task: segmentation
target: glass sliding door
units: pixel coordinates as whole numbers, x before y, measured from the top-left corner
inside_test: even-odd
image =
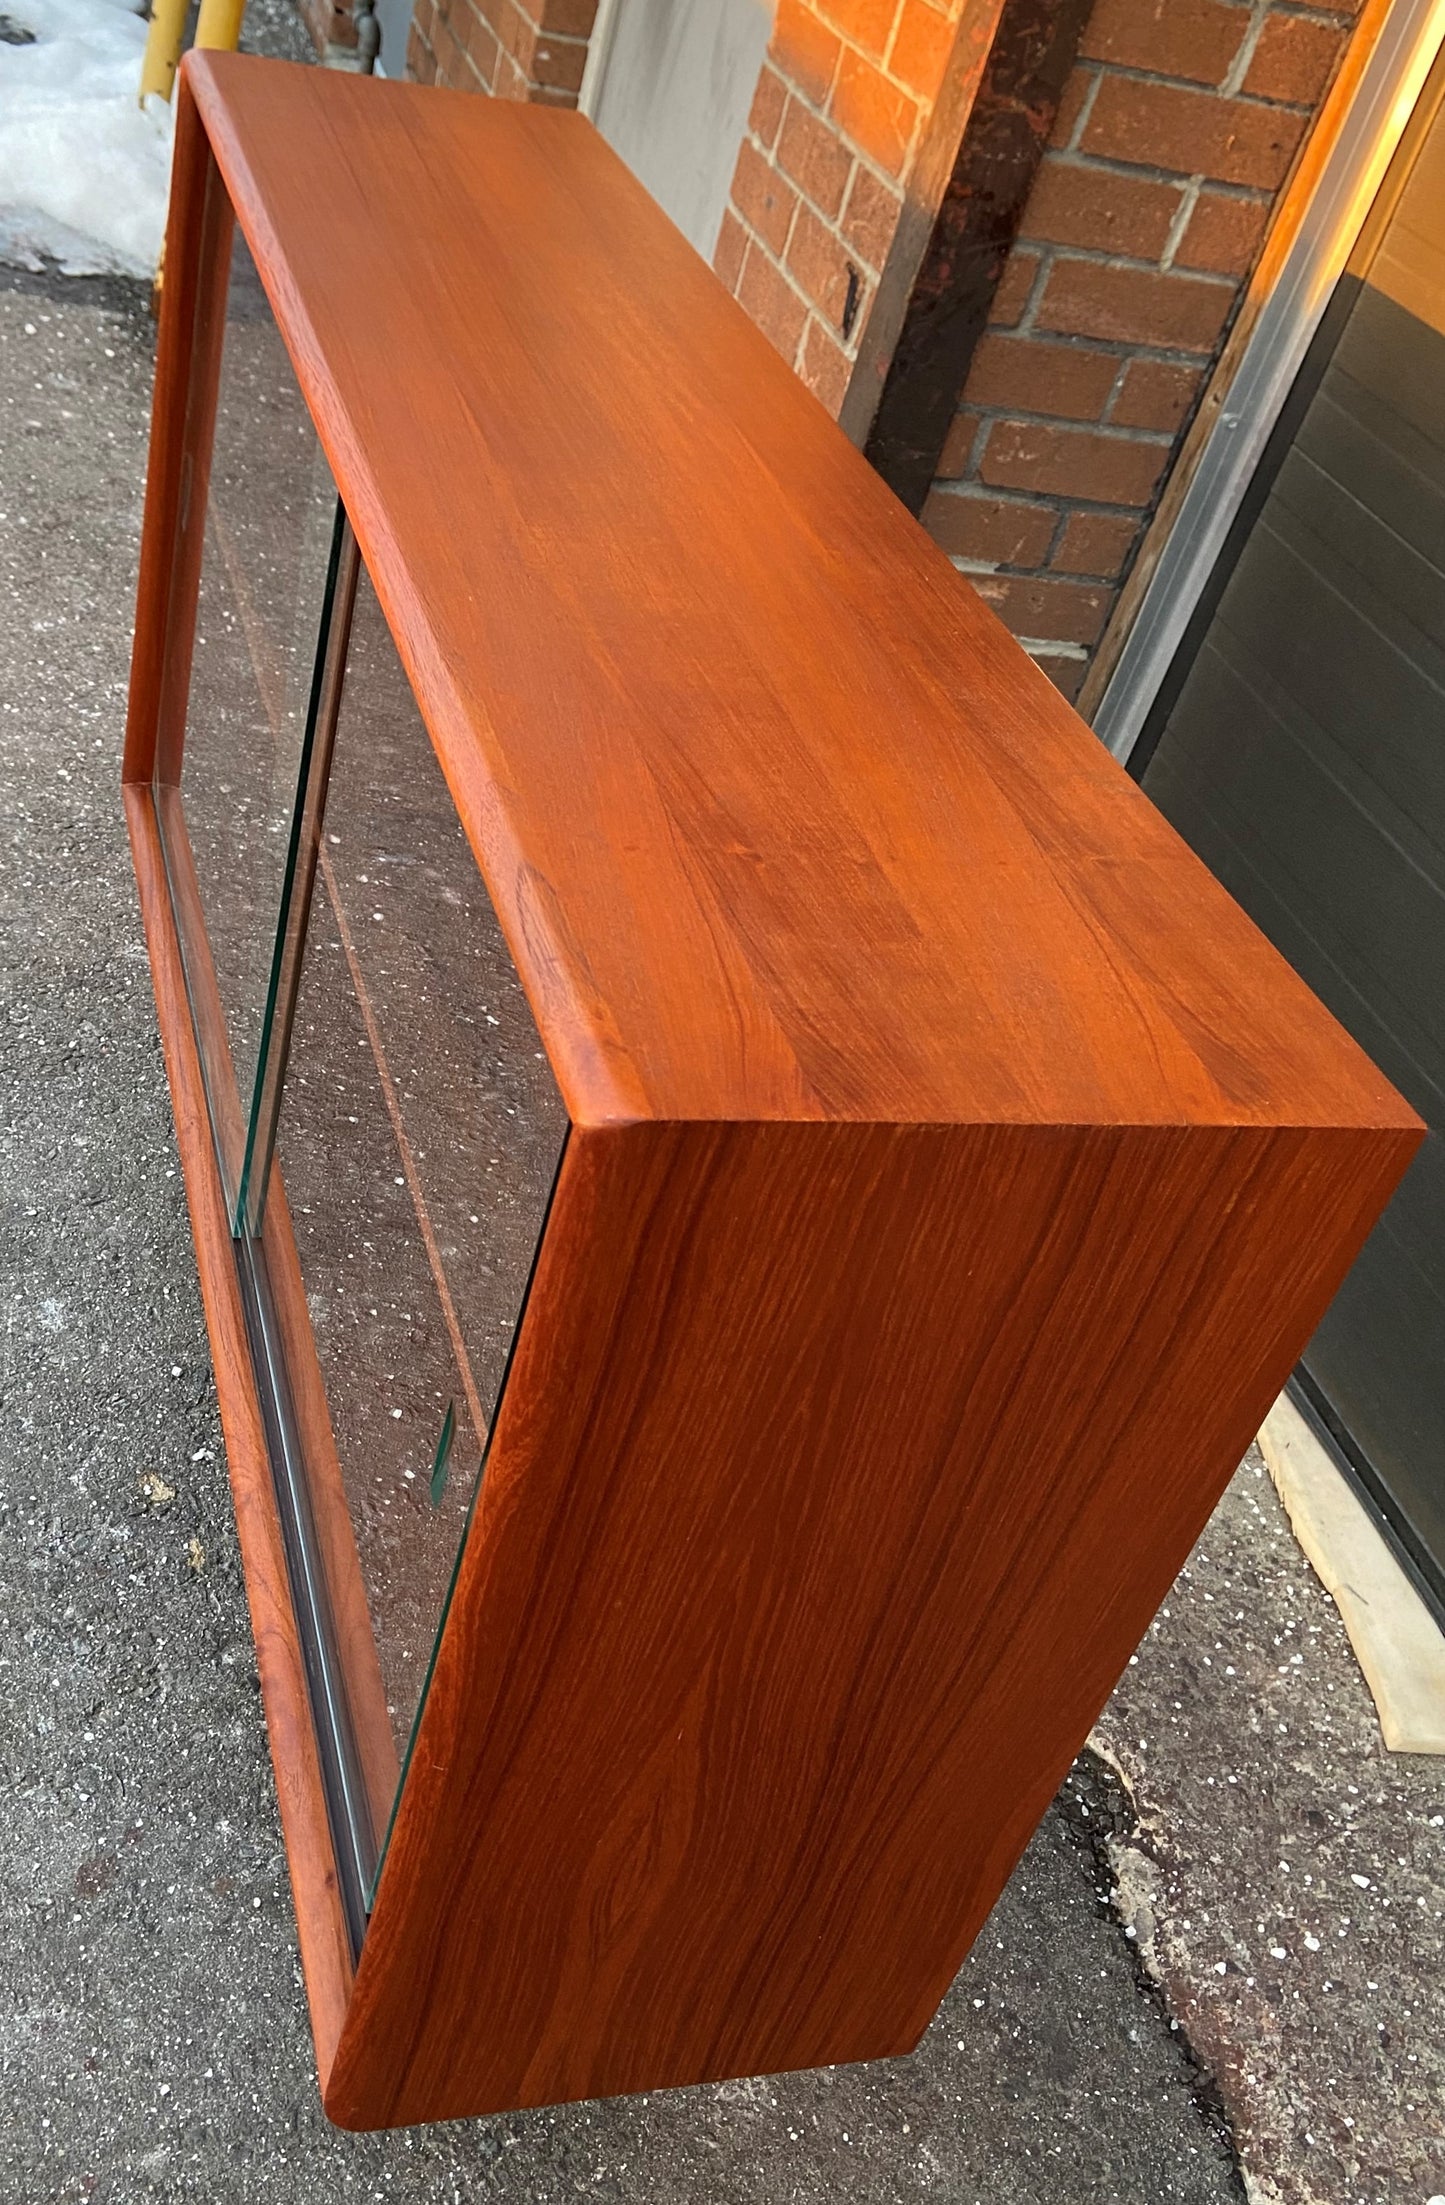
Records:
[[[291,858],[291,831],[332,564],[337,501],[329,471],[245,243],[235,231],[210,469],[180,786],[158,780],[157,805],[173,898],[191,917],[181,938],[225,1190],[233,1209],[239,1193],[245,1121],[236,1104],[253,1088],[265,1018],[277,916]]]
[[[361,576],[275,1147],[397,1746],[406,1747],[556,1169],[566,1121],[524,997],[369,580]]]
[[[342,1877],[358,1942],[466,1528],[568,1125],[505,943],[249,258],[237,242],[227,301],[183,745],[162,746],[155,797],[275,1480]]]

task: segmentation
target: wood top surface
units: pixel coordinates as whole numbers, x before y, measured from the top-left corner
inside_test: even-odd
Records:
[[[1114,762],[827,416],[586,120],[572,113],[206,52],[188,58],[186,72],[574,1120],[583,1123],[730,1118],[1046,1124],[1412,1125],[1412,1115]]]

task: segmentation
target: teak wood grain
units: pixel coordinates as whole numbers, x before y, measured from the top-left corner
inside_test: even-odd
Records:
[[[1074,717],[580,117],[206,54],[183,69],[168,281],[126,774],[163,777],[195,600],[184,466],[203,472],[220,214],[201,214],[210,146],[261,274],[573,1119],[385,1869],[353,1984],[318,1855],[313,1746],[297,1732],[297,1663],[255,1458],[255,1396],[226,1285],[225,1216],[198,1122],[199,1081],[147,790],[128,796],[237,1493],[283,1794],[327,2111],[356,2127],[894,2053],[915,2042],[1226,1480],[1421,1136],[1417,1120]]]
[[[593,129],[580,115],[205,53],[188,77],[575,1122],[776,1118],[1035,1123],[1308,1122],[1398,1107],[1364,1057],[1325,1037],[1324,1014],[837,429]]]
[[[915,2044],[1409,1151],[1411,1136],[1305,1130],[801,1126],[611,1128],[573,1135],[326,2103],[336,2120],[404,2122],[905,2052]]]

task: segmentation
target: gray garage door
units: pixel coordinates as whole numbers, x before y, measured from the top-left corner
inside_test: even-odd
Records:
[[[1233,551],[1237,557],[1159,711],[1144,787],[1433,1128],[1430,1137],[1310,1347],[1302,1374],[1306,1395],[1359,1469],[1439,1601],[1445,1602],[1445,761],[1445,121],[1438,110],[1367,268],[1336,301]]]

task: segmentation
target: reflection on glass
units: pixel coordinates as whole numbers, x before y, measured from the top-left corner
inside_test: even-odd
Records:
[[[365,571],[359,583],[276,1151],[394,1735],[403,1749],[420,1702],[430,1657],[567,1125],[519,983]]]
[[[320,850],[320,838],[360,563],[354,532],[338,498],[323,609],[281,905],[278,917],[235,1211],[235,1233],[255,1237],[261,1234],[274,1150],[277,1117],[285,1075],[292,1022]]]
[[[336,505],[334,486],[253,263],[237,230],[228,293],[180,791],[184,834],[163,791],[158,806],[227,1194],[233,1205],[238,1192],[241,1141],[258,1058],[278,911],[281,907]],[[185,924],[187,907],[197,900],[201,925]]]
[[[345,1904],[358,1948],[379,1845],[434,1653],[567,1124],[523,995],[243,240],[231,254],[209,489],[172,580],[182,608],[199,559],[199,583],[183,747],[173,717],[158,753],[155,799],[262,1404]]]

